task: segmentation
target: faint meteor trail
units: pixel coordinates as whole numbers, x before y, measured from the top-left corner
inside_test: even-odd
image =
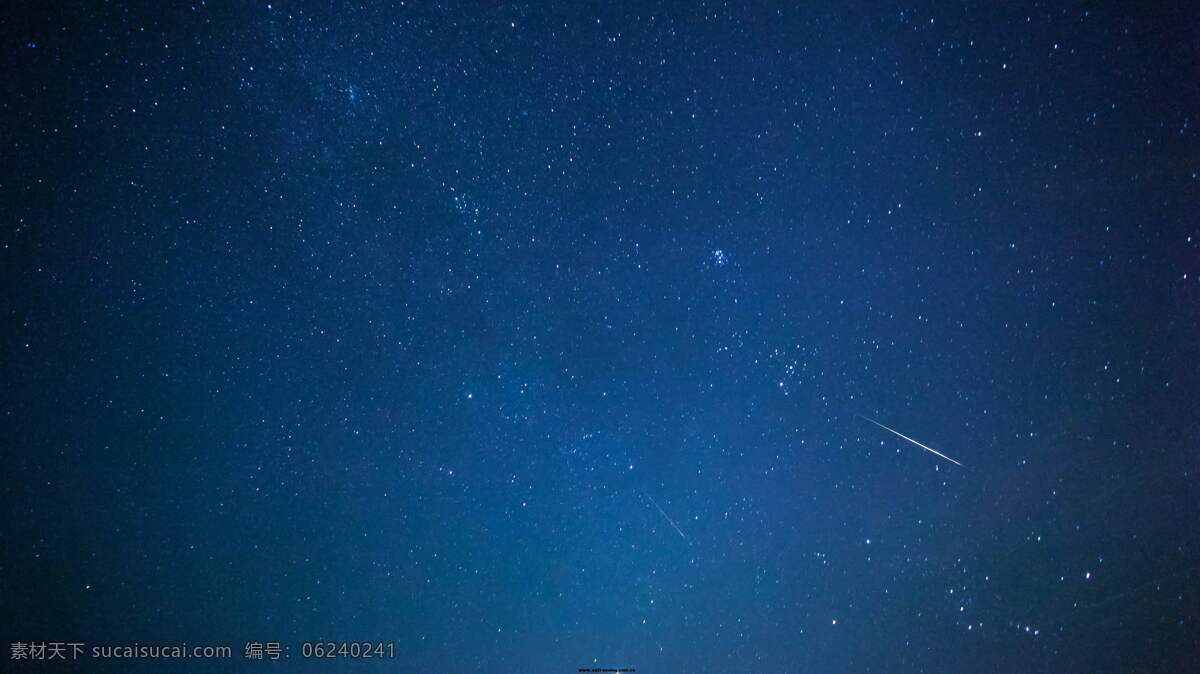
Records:
[[[965,468],[965,466],[959,462],[926,445],[919,442],[901,433],[870,418],[860,415],[856,415],[863,419],[892,433],[913,444],[961,467]]]
[[[684,540],[688,540],[686,536],[655,500],[647,493],[644,490],[643,493],[658,510],[662,515],[671,525]]]

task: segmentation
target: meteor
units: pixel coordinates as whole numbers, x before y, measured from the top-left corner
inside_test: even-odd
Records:
[[[688,540],[685,535],[675,523],[648,493],[642,492],[658,510],[662,515],[671,525],[684,540]]]
[[[870,418],[860,415],[856,416],[884,429],[917,446],[959,466],[965,468],[965,466],[959,462],[926,445],[923,444],[903,434]]]

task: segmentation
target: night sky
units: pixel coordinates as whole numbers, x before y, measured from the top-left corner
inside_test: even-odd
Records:
[[[0,633],[4,672],[58,671],[52,663],[11,661],[11,642],[231,644],[233,661],[75,663],[75,671],[344,671],[572,673],[581,668],[636,668],[637,672],[1200,672],[1200,13],[1186,3],[812,3],[355,4],[15,2],[0,19],[5,59],[0,84]],[[304,660],[303,641],[394,641],[395,658],[365,662]],[[243,661],[245,641],[282,642],[288,662]]]

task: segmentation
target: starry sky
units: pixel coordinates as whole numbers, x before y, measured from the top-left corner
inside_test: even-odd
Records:
[[[1146,672],[1200,669],[1200,142],[1200,17],[1184,3],[607,3],[16,2],[0,21],[6,65],[0,84],[0,430],[0,638],[13,641],[284,643],[287,664],[236,662],[235,669],[554,673],[609,666],[646,672]],[[299,644],[317,639],[395,641],[395,659],[354,664],[303,661]],[[228,666],[189,660],[171,671],[228,671]]]

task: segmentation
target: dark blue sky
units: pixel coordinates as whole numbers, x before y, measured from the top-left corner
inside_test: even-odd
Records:
[[[639,672],[1143,672],[1200,669],[1200,226],[1200,22],[1194,8],[1086,3],[740,5],[703,3],[426,4],[17,2],[0,21],[7,68],[0,82],[1,459],[0,638],[17,641],[230,643],[278,641],[290,649],[286,671],[574,672],[583,667],[634,667]],[[395,641],[396,659],[366,663],[303,661],[300,643],[319,639]],[[175,662],[171,672],[263,668],[238,662]],[[868,421],[868,417],[956,460],[962,468]],[[49,672],[48,664],[9,661],[2,669]],[[156,671],[161,663],[123,663],[119,671]]]

